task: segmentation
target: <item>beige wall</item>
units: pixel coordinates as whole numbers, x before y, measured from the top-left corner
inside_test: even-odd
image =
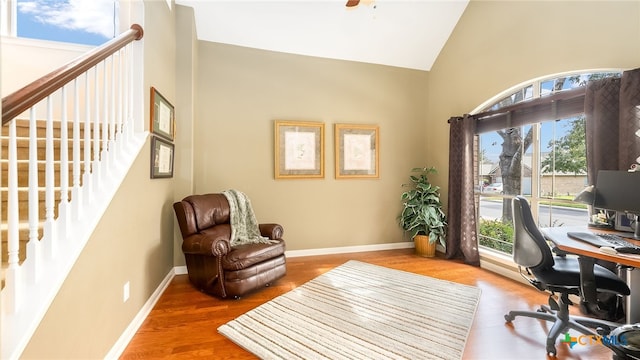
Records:
[[[96,359],[104,357],[174,265],[173,252],[173,179],[149,179],[150,140],[147,141],[131,169],[39,327],[24,352],[23,359]],[[149,86],[155,86],[170,101],[174,101],[176,89],[175,78],[175,21],[165,2],[149,1],[145,3],[144,40],[145,72],[144,76],[145,90],[145,119],[149,119]],[[131,287],[131,298],[123,304],[123,286],[128,280]]]
[[[284,226],[288,250],[293,250],[386,243],[402,241],[402,233],[396,220],[400,207],[401,184],[408,181],[409,170],[413,167],[424,165],[425,100],[427,72],[286,54],[200,41],[195,133],[194,176],[196,193],[217,192],[232,188],[243,191],[250,197],[259,222],[278,222]],[[325,179],[274,180],[274,123],[275,119],[314,121],[325,123]],[[334,179],[334,123],[377,124],[380,128],[380,179],[339,180]]]
[[[93,48],[92,46],[61,43],[50,41],[20,38],[1,37],[2,57],[0,77],[2,79],[0,91],[3,97],[17,90],[63,65],[69,62]]]
[[[446,121],[449,117],[470,112],[482,103],[505,90],[530,79],[557,73],[589,69],[615,68],[626,69],[640,66],[640,1],[488,1],[472,0],[430,72],[429,80],[428,103],[427,161],[443,169],[441,177],[446,178],[448,173],[448,125]]]
[[[193,191],[199,193],[236,188],[250,195],[259,220],[283,223],[289,250],[395,242],[403,239],[395,219],[400,208],[399,197],[411,166],[436,165],[442,172],[433,179],[446,188],[448,153],[448,117],[466,112],[505,89],[535,77],[572,70],[640,66],[640,5],[636,2],[471,2],[431,73],[379,66],[283,54],[204,42],[193,45],[175,42],[175,37],[184,40],[193,29],[191,16],[177,12],[180,23],[176,24],[164,1],[147,1],[145,12],[145,115],[148,119],[149,86],[154,86],[177,107],[176,167],[174,179],[149,180],[149,142],[146,144],[26,351],[24,358],[100,358],[104,356],[172,266],[184,264],[181,254],[173,254],[176,243],[171,201]],[[321,121],[325,123],[325,180],[273,180],[273,123],[275,119]],[[334,180],[333,123],[380,124],[380,180]],[[122,304],[122,288],[125,281],[131,281],[131,300]]]
[[[194,193],[194,181],[193,177],[194,171],[193,157],[194,151],[194,126],[195,120],[196,90],[198,61],[198,41],[197,41],[193,8],[181,6],[176,6],[177,21],[176,48],[176,85],[177,89],[176,96],[176,117],[177,129],[175,139],[176,156],[174,170],[174,199],[178,201]],[[179,226],[174,219],[175,240],[174,245],[174,264],[179,265],[185,265],[185,260],[181,249],[182,241]]]

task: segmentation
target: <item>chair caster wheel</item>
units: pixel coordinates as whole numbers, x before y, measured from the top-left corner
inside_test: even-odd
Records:
[[[515,318],[515,317],[509,314],[506,314],[504,317],[506,322],[512,322]]]

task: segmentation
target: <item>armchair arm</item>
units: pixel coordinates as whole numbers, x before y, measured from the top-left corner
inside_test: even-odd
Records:
[[[273,240],[282,239],[283,233],[284,232],[283,228],[280,224],[276,224],[270,223],[268,224],[259,224],[259,228],[261,235]]]
[[[230,244],[228,239],[223,237],[215,236],[216,234],[209,233],[208,234],[196,233],[183,240],[182,249],[185,254],[192,254],[212,256],[222,256],[227,254],[230,250]]]

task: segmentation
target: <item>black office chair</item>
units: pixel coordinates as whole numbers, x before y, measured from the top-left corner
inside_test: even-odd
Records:
[[[533,286],[542,291],[550,291],[549,306],[542,306],[536,311],[511,311],[505,315],[505,321],[512,322],[516,316],[524,316],[554,322],[547,336],[546,347],[548,354],[556,355],[555,343],[558,336],[571,329],[587,335],[607,335],[620,324],[597,319],[569,315],[569,305],[572,304],[568,296],[572,294],[582,296],[580,266],[579,260],[574,257],[566,256],[554,256],[546,240],[535,223],[527,200],[523,196],[518,196],[513,199],[513,218],[515,234],[513,253],[513,258],[519,268],[521,273]],[[630,295],[630,290],[623,280],[610,270],[596,264],[593,269],[595,284],[595,291],[613,293],[619,295]],[[559,303],[554,300],[554,293],[560,294]],[[595,297],[594,293],[591,298]]]

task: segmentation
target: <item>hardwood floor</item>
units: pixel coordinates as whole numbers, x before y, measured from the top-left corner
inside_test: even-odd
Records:
[[[548,295],[530,286],[522,284],[485,270],[442,258],[422,258],[413,254],[413,249],[291,258],[287,258],[287,275],[269,287],[246,296],[239,300],[221,300],[201,293],[191,286],[186,275],[176,276],[159,300],[122,355],[120,359],[191,359],[195,358],[212,359],[255,359],[255,357],[218,333],[217,327],[347,261],[352,259],[479,287],[482,291],[480,301],[464,353],[464,359],[547,359],[545,348],[546,334],[549,328],[545,322],[527,318],[517,318],[510,324],[505,323],[504,316],[510,309],[534,310],[547,302]],[[611,359],[611,351],[600,345],[575,345],[572,349],[558,340],[556,346],[558,350],[558,359]],[[442,299],[444,303],[457,299]]]

